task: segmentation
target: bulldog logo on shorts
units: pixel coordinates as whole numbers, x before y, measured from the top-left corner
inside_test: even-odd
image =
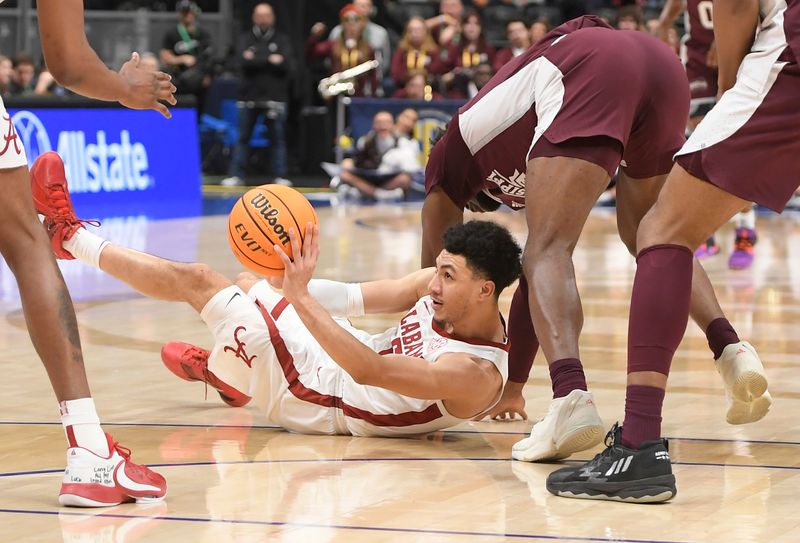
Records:
[[[241,359],[248,367],[252,368],[252,361],[255,359],[256,355],[248,357],[245,348],[246,344],[239,339],[238,335],[240,331],[246,331],[245,326],[238,326],[234,332],[234,340],[236,343],[236,347],[225,346],[223,350],[225,352],[229,352],[233,353],[235,357]]]

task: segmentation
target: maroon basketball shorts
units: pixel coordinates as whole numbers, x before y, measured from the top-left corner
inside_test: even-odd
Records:
[[[599,69],[590,62],[578,63],[565,70],[560,81],[556,80],[536,96],[536,112],[539,122],[528,159],[545,156],[564,156],[582,159],[599,165],[612,177],[620,165],[631,178],[647,178],[668,173],[673,164],[673,155],[685,142],[685,126],[689,108],[689,95],[684,68],[674,56],[655,58],[654,66],[644,69],[639,66],[618,66],[619,70]],[[668,55],[669,51],[665,49],[656,53]]]
[[[745,56],[735,86],[724,94],[715,107],[711,110],[676,156],[676,162],[693,175],[745,200],[753,201],[780,213],[800,182],[800,95],[800,67],[787,46],[774,61],[775,56],[767,57],[761,52]]]

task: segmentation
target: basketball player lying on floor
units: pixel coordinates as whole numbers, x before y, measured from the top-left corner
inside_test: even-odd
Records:
[[[230,405],[244,405],[253,397],[270,421],[292,431],[305,433],[393,436],[425,433],[447,428],[487,411],[499,400],[507,375],[508,343],[498,305],[499,293],[519,277],[521,250],[507,230],[492,222],[472,221],[448,230],[435,268],[419,270],[401,279],[352,284],[311,279],[319,256],[318,227],[307,227],[301,257],[292,262],[281,252],[286,268],[282,295],[249,273],[240,275],[235,284],[205,264],[173,262],[113,244],[86,230],[72,213],[68,217],[53,215],[45,218],[58,257],[76,259],[99,268],[147,296],[170,301],[185,301],[198,311],[216,339],[211,352],[176,341],[165,345],[161,355],[167,367],[182,379],[207,381]],[[354,328],[342,316],[407,311],[398,325],[376,336]],[[297,233],[289,230],[294,255],[301,254]],[[48,183],[37,176],[33,183]]]

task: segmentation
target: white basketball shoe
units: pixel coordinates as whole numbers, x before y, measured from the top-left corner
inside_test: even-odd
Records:
[[[130,450],[115,442],[111,436],[106,434],[110,453],[108,457],[102,457],[87,449],[80,447],[72,447],[67,450],[67,464],[59,497],[59,503],[65,506],[88,507],[106,507],[134,501],[141,504],[154,503],[163,499],[166,494],[167,486],[164,477],[144,466],[133,463],[130,459]]]
[[[758,421],[766,415],[772,404],[772,398],[767,390],[768,382],[763,365],[754,348],[747,342],[739,342],[726,346],[721,356],[715,360],[715,365],[723,380],[729,405],[726,417],[727,422],[731,424],[743,424]]]
[[[512,450],[512,457],[517,460],[529,462],[548,461],[563,459],[574,453],[588,449],[600,443],[604,435],[604,426],[594,402],[592,393],[580,390],[574,390],[564,397],[553,399],[545,417],[534,425],[530,436],[514,444]]]

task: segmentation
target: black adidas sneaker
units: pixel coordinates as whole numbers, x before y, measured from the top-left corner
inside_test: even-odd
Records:
[[[643,442],[639,450],[629,449],[621,444],[622,428],[616,423],[606,436],[605,444],[607,448],[582,466],[562,468],[553,472],[548,476],[546,485],[549,492],[562,497],[609,500],[637,503],[654,503],[668,501],[676,495],[675,477],[672,472],[666,439]]]

